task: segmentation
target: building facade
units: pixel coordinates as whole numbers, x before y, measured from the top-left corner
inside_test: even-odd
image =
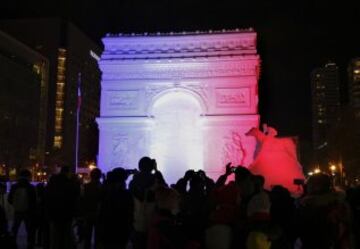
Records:
[[[19,40],[25,43],[29,46],[35,49],[44,56],[48,58],[50,64],[49,69],[48,114],[46,145],[46,165],[55,165],[66,164],[71,166],[75,165],[76,116],[78,104],[78,86],[80,80],[81,97],[79,149],[79,166],[85,166],[91,161],[95,161],[97,152],[97,128],[95,119],[99,114],[100,80],[101,74],[97,61],[102,51],[101,47],[88,37],[75,26],[69,22],[58,19],[38,19],[34,20],[12,20],[0,22],[0,28],[11,34]]]
[[[41,165],[44,163],[46,138],[47,108],[48,99],[47,98],[49,78],[49,63],[46,58],[34,50],[7,34],[0,31],[0,136],[0,165],[7,169],[13,168],[17,169],[25,167],[32,167],[36,164]]]
[[[311,78],[312,100],[312,116],[313,138],[313,146],[316,158],[320,165],[328,165],[330,158],[328,154],[329,152],[328,148],[331,129],[333,129],[339,120],[340,116],[340,110],[341,106],[340,101],[339,77],[338,66],[334,63],[328,63],[321,67],[317,68],[312,71]]]
[[[360,181],[360,141],[360,132],[359,128],[360,124],[360,58],[355,58],[350,61],[348,68],[348,101],[349,99],[348,108],[348,113],[351,124],[347,125],[347,127],[350,133],[349,139],[347,139],[345,143],[347,146],[343,156],[344,166],[345,166],[350,179],[354,181],[358,184]]]
[[[103,38],[105,49],[101,57],[100,65],[102,72],[101,105],[100,116],[97,120],[100,130],[99,155],[98,165],[106,172],[115,167],[136,168],[139,159],[143,156],[149,156],[156,159],[160,170],[164,173],[166,179],[171,183],[180,177],[189,169],[204,169],[210,176],[215,177],[223,173],[225,164],[231,162],[235,165],[249,165],[253,158],[255,146],[255,139],[244,135],[252,127],[257,127],[259,123],[258,105],[258,83],[260,67],[260,60],[256,47],[256,33],[250,29],[219,32],[204,32],[132,35],[111,35]]]
[[[348,90],[349,102],[350,106],[357,110],[360,114],[360,58],[356,58],[352,60],[351,60],[348,67],[348,80],[349,78]]]

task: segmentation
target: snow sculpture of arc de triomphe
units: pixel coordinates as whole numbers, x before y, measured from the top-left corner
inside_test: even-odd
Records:
[[[257,109],[260,61],[256,48],[256,33],[250,29],[215,32],[207,32],[129,35],[113,35],[103,38],[105,49],[99,62],[102,72],[101,105],[100,116],[97,120],[100,132],[98,164],[102,170],[107,171],[115,167],[136,168],[139,159],[145,155],[158,159],[158,167],[170,183],[181,176],[188,169],[204,169],[210,176],[215,177],[222,173],[227,162],[235,164],[249,165],[253,159],[256,139],[243,135],[252,127],[258,127],[259,117]]]

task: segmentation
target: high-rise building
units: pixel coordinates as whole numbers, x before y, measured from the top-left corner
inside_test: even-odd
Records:
[[[49,89],[49,97],[46,148],[46,164],[50,165],[61,164],[65,164],[73,166],[75,161],[76,137],[76,129],[77,125],[76,118],[78,102],[78,84],[80,85],[81,99],[81,103],[79,137],[80,144],[79,149],[79,166],[86,166],[90,161],[95,161],[97,153],[97,127],[94,119],[99,115],[100,82],[101,74],[97,61],[103,49],[88,37],[75,26],[69,22],[58,19],[37,19],[35,20],[10,20],[0,22],[0,29],[4,30],[36,50],[49,59],[50,66]]]
[[[360,124],[360,57],[351,60],[348,66],[348,88],[349,112],[351,125],[346,125],[350,133],[349,139],[346,141],[345,145],[349,145],[346,148],[343,159],[348,174],[351,180],[357,180],[357,184],[360,180],[360,132],[359,128]]]
[[[34,50],[7,34],[0,31],[0,162],[2,174],[6,171],[5,169],[27,167],[43,164],[44,160],[47,116],[47,101],[49,69],[49,64],[46,58]]]
[[[352,107],[359,112],[360,112],[360,58],[356,58],[352,60],[351,60],[348,67],[349,85],[348,83],[349,102],[351,107]]]
[[[324,165],[329,163],[328,147],[330,135],[330,129],[336,125],[339,119],[340,111],[340,98],[339,79],[338,66],[334,63],[328,63],[323,66],[315,69],[311,73],[312,104],[313,142],[313,146],[318,163]]]

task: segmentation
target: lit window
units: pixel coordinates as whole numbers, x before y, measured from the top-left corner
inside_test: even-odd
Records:
[[[61,148],[62,144],[62,136],[56,135],[58,136],[54,136],[54,147],[57,148]]]
[[[66,61],[66,50],[59,47],[58,52],[58,64],[57,68],[56,97],[56,104],[55,109],[56,113],[55,118],[55,131],[59,134],[62,130],[63,113],[64,103],[64,87],[65,83]],[[58,148],[61,147],[62,141],[62,137],[60,136],[55,136],[54,139],[54,146]]]
[[[41,70],[40,66],[36,64],[33,65],[33,70],[36,74],[40,74]]]

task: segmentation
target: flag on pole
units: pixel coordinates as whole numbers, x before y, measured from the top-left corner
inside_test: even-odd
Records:
[[[76,121],[76,131],[75,156],[75,173],[78,173],[79,153],[79,129],[80,121],[79,123],[80,116],[81,98],[81,73],[78,74],[77,93],[77,102]]]
[[[78,76],[78,84],[77,99],[77,109],[80,110],[82,98],[81,97],[81,73],[79,73]]]

